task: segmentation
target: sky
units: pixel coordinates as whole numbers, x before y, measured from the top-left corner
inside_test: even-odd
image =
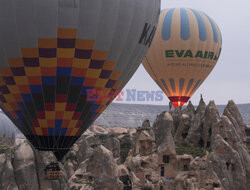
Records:
[[[227,104],[228,100],[233,99],[237,104],[250,103],[250,26],[249,22],[250,14],[250,1],[248,0],[203,0],[162,0],[161,5],[161,9],[182,7],[185,8],[191,8],[203,11],[204,12],[215,20],[221,31],[223,40],[222,45],[222,51],[220,59],[214,69],[205,81],[191,98],[192,103],[196,105],[199,103],[200,95],[201,93],[204,99],[207,103],[211,100],[214,100],[216,104]],[[146,72],[142,65],[141,65],[134,75],[124,88],[123,90],[125,95],[121,97],[123,101],[114,101],[120,103],[145,104],[168,105],[169,100],[163,93],[163,100],[157,101],[137,101],[138,99],[127,101],[127,91],[132,92],[132,89],[136,89],[137,93],[141,91],[158,91],[160,89]]]

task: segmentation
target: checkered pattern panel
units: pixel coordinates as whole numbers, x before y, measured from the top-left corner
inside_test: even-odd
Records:
[[[108,51],[104,51],[94,50],[94,40],[76,39],[77,29],[62,29],[60,28],[56,39],[38,39],[38,48],[25,48],[21,49],[22,57],[18,58],[8,58],[9,68],[0,68],[0,103],[1,107],[4,111],[25,135],[50,136],[78,136],[87,129],[96,118],[103,112],[110,102],[104,98],[98,98],[93,101],[87,101],[87,93],[89,89],[95,90],[99,93],[112,93],[117,92],[121,83],[119,79],[121,72],[114,70],[116,62],[107,60]]]

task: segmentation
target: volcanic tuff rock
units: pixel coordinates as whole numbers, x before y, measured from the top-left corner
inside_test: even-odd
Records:
[[[155,121],[153,126],[153,130],[155,134],[156,140],[156,145],[158,146],[164,142],[165,140],[165,135],[170,135],[172,132],[174,127],[173,126],[173,118],[170,113],[166,112],[164,112],[157,116],[157,117]]]
[[[157,189],[158,186],[159,188],[159,184],[158,183],[160,179],[158,162],[158,158],[157,154],[151,154],[153,155],[144,156],[138,155],[134,157],[131,155],[127,158],[125,163],[124,164],[129,170],[130,171],[135,175],[137,179],[135,184],[134,185],[138,188],[144,188],[148,186],[152,187],[153,189]]]
[[[246,140],[246,135],[245,130],[247,126],[244,124],[243,119],[237,107],[233,101],[234,100],[230,100],[224,110],[223,116],[227,116],[234,126],[235,130],[236,130],[238,135],[240,136],[242,141],[245,142]]]
[[[215,172],[221,180],[222,185],[223,184],[224,189],[243,189],[241,190],[247,189],[246,178],[246,172],[244,168],[243,167],[243,163],[241,163],[241,159],[239,154],[219,135],[214,136],[214,142],[212,147],[212,151],[210,155],[209,154],[209,159],[211,162],[210,166],[214,169]]]
[[[3,146],[1,146],[0,163],[0,189],[7,190],[32,190],[39,189],[37,190],[44,189],[48,190],[57,189],[68,189],[68,178],[66,173],[62,165],[60,164],[62,176],[58,181],[51,181],[45,180],[44,173],[44,167],[52,161],[56,161],[55,155],[51,152],[40,152],[34,149],[26,140],[21,143],[17,145],[8,146],[7,148],[3,149]]]
[[[194,113],[192,110],[191,112],[187,112],[188,116],[192,118],[190,128],[188,132],[187,136],[185,140],[187,142],[196,145],[200,145],[198,144],[202,142],[200,140],[201,138],[203,125],[202,122],[203,119],[205,114],[206,106],[205,102],[201,99],[197,108]],[[192,105],[190,102],[189,105]],[[188,106],[191,107],[193,106]]]
[[[88,143],[92,148],[93,148],[99,145],[102,145],[108,149],[112,151],[114,157],[117,158],[120,156],[120,142],[115,133],[112,132],[108,134],[96,134],[89,136],[88,135],[86,139]]]
[[[17,178],[16,178],[16,182],[20,190],[24,190],[30,188],[37,190],[39,189],[38,184],[38,180],[37,175],[33,175],[36,174],[36,171],[35,156],[33,151],[29,144],[26,141],[18,146],[14,154],[14,159],[15,161],[13,165],[16,177],[17,176],[19,177]]]
[[[191,122],[190,116],[186,114],[182,114],[181,119],[179,125],[179,126],[176,131],[174,138],[175,138],[175,141],[184,141],[185,137],[189,134],[188,133]]]
[[[59,165],[61,169],[61,176],[59,180],[49,181],[45,179],[43,168],[52,161],[57,161],[52,152],[37,151],[26,141],[13,145],[8,140],[0,142],[0,189],[17,190],[23,189],[28,190],[40,189],[61,190],[90,190],[109,189],[158,190],[179,190],[184,189],[195,190],[199,189],[208,190],[248,190],[250,186],[250,158],[246,145],[247,141],[245,131],[246,127],[237,106],[230,100],[221,116],[218,111],[214,102],[210,101],[207,106],[202,98],[196,110],[190,101],[185,109],[178,108],[172,112],[163,112],[158,115],[151,128],[149,120],[144,120],[141,127],[136,129],[117,128],[93,126],[77,141]]]
[[[187,114],[182,114],[182,119],[175,135],[175,140],[180,141],[184,141],[189,144],[203,147],[211,151],[206,160],[211,171],[217,175],[220,182],[225,189],[249,189],[250,185],[249,181],[250,179],[250,174],[249,170],[250,158],[246,148],[246,137],[245,133],[246,125],[245,125],[237,107],[231,100],[226,107],[222,116],[221,117],[213,101],[211,101],[206,107],[202,100],[201,100],[190,126],[188,131],[188,117],[192,117],[191,113],[187,118]],[[185,128],[184,121],[187,125]],[[186,135],[187,133],[187,137],[183,139]]]
[[[145,120],[142,124],[142,127],[137,128],[137,132],[134,134],[134,138],[135,146],[133,149],[133,155],[137,155],[138,154],[142,155],[146,155],[154,153],[156,151],[155,136],[153,130],[150,126],[150,124],[149,120]]]
[[[154,129],[160,131],[158,132],[162,131],[161,135],[164,135],[164,137],[161,137],[162,140],[159,146],[158,145],[158,150],[157,150],[159,154],[164,154],[162,153],[168,152],[168,154],[172,155],[176,155],[174,140],[172,135],[171,132],[173,129],[173,120],[171,115],[167,112],[165,112],[163,116],[162,114],[161,123],[160,121],[158,127],[155,127],[158,125],[154,125]]]
[[[53,153],[52,152],[48,152],[38,151],[34,150],[35,157],[36,161],[36,170],[39,188],[40,189],[52,190],[57,189],[65,189],[69,188],[68,185],[68,176],[66,170],[60,162],[59,165],[61,169],[61,176],[59,180],[50,180],[52,181],[47,180],[44,172],[44,168],[49,164],[52,162],[57,162],[57,160]]]
[[[18,190],[18,187],[15,180],[14,170],[11,162],[11,158],[6,154],[0,154],[0,175],[1,173],[0,180],[0,189]]]
[[[121,181],[119,180],[118,171],[118,166],[117,166],[113,157],[112,152],[105,148],[104,146],[100,145],[93,152],[88,159],[87,159],[80,164],[74,175],[72,175],[69,181],[71,189],[76,189],[80,187],[88,185],[93,188],[96,189],[110,190],[111,189],[118,189],[116,190],[122,189],[123,185]]]

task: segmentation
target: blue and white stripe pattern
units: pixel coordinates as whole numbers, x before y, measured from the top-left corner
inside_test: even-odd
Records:
[[[175,30],[172,30],[173,24],[172,24],[174,19],[175,19],[179,20],[180,24],[180,38],[183,40],[188,40],[191,38],[192,34],[195,30],[199,32],[199,39],[204,42],[208,39],[208,34],[209,34],[208,30],[212,30],[213,32],[213,39],[215,43],[218,43],[218,41],[222,42],[222,39],[221,34],[215,22],[203,12],[192,9],[184,8],[173,8],[162,11],[162,12],[166,12],[162,27],[162,39],[167,41],[171,39],[172,33]],[[194,16],[197,23],[197,25],[192,24],[190,18],[192,16]],[[195,29],[194,26],[198,26]]]

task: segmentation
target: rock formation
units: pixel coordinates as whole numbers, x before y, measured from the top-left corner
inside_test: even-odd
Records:
[[[143,155],[148,155],[154,153],[156,149],[155,140],[155,136],[153,130],[150,126],[149,120],[145,120],[142,125],[142,127],[139,127],[137,130],[137,131],[134,136],[135,147],[133,151],[133,154],[136,155],[138,154]]]
[[[0,185],[1,189],[18,190],[18,187],[15,180],[14,170],[11,161],[11,159],[7,153],[3,154],[0,154],[0,172],[1,176],[0,177]]]
[[[71,189],[75,189],[82,188],[88,184],[89,188],[98,189],[108,190],[113,189],[118,189],[116,190],[122,189],[123,186],[121,181],[119,180],[118,171],[118,167],[115,162],[113,157],[112,152],[105,148],[104,146],[100,145],[93,152],[88,159],[87,159],[80,164],[78,168],[69,180],[69,184],[71,188]]]
[[[138,129],[115,128],[94,126],[85,133],[73,146],[59,165],[61,174],[59,180],[46,180],[44,169],[50,162],[57,161],[52,152],[36,151],[26,140],[13,145],[10,141],[0,142],[0,190],[44,190],[112,190],[180,190],[184,189],[193,190],[201,189],[206,190],[250,190],[250,157],[247,149],[250,144],[249,128],[245,125],[237,106],[230,100],[221,116],[218,111],[214,102],[210,101],[207,106],[202,98],[196,110],[190,101],[185,109],[178,108],[171,112],[163,112],[158,115],[152,127],[146,119]]]
[[[38,190],[39,189],[38,184],[38,178],[36,171],[35,156],[33,151],[29,144],[26,142],[21,144],[18,146],[14,153],[14,159],[15,161],[13,165],[15,174],[15,175],[20,177],[16,178],[16,182],[20,190],[24,190],[30,188],[36,190]]]

